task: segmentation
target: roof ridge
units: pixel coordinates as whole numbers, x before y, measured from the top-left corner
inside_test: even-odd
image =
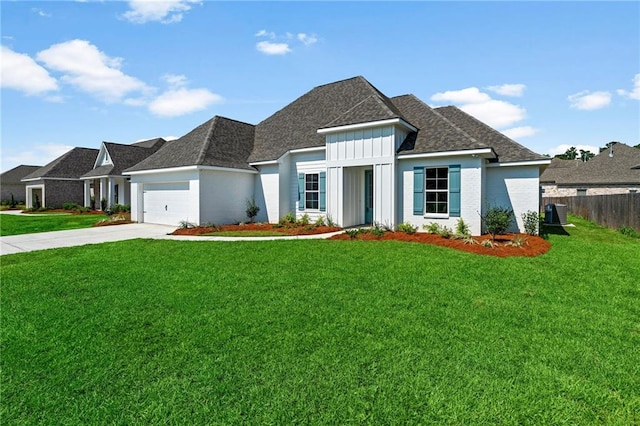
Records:
[[[210,120],[210,124],[205,137],[204,142],[201,147],[198,157],[195,164],[201,164],[204,160],[206,156],[206,153],[209,147],[210,140],[214,129],[220,117],[216,115]]]
[[[358,76],[351,77],[336,81],[323,84],[314,87],[314,89],[315,89],[336,84],[345,82],[351,80],[361,79],[368,82],[362,75],[358,75]]]

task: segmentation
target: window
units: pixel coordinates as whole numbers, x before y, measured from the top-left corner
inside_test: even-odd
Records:
[[[577,195],[580,196],[586,196],[587,194],[587,189],[585,189],[579,188],[581,189],[577,189]]]
[[[449,190],[448,185],[448,167],[440,167],[438,168],[425,168],[425,199],[426,203],[425,210],[426,214],[448,214],[448,206]]]
[[[305,209],[319,209],[319,176],[316,172],[315,174],[306,174],[305,177]]]

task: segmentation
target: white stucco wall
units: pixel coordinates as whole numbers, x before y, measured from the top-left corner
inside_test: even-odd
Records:
[[[298,205],[303,200],[298,200],[298,173],[304,174],[326,172],[326,163],[324,157],[324,152],[310,152],[290,155],[290,168],[289,191],[290,207],[287,212],[294,212],[296,217],[300,218],[306,213],[312,222],[321,216],[326,217],[327,211],[323,212],[316,210],[306,209],[302,211],[298,210]]]
[[[200,185],[200,223],[228,224],[248,221],[246,214],[246,201],[254,197],[255,174],[240,171],[200,170]]]
[[[398,161],[398,197],[397,201],[398,207],[398,223],[409,222],[422,230],[422,226],[434,222],[454,230],[460,218],[468,225],[472,234],[481,235],[481,224],[480,213],[482,206],[482,179],[483,159],[470,156],[447,156],[443,157],[416,159],[403,159]],[[444,217],[425,215],[413,215],[413,187],[414,183],[413,174],[414,167],[447,167],[451,165],[461,165],[460,176],[461,181],[460,196],[461,212],[460,217]]]
[[[275,223],[279,221],[280,213],[280,195],[279,197],[280,179],[279,166],[275,164],[271,165],[258,166],[259,172],[255,177],[255,183],[254,198],[260,209],[255,221],[264,222]]]
[[[502,206],[511,208],[514,212],[515,218],[517,225],[513,225],[510,230],[512,232],[524,232],[523,222],[521,217],[522,213],[529,211],[539,212],[539,166],[488,166],[486,169],[486,175],[487,187],[486,198],[482,200],[485,208],[489,205],[494,206]]]

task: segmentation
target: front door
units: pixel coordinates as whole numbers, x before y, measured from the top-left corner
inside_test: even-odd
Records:
[[[372,224],[373,222],[373,170],[365,170],[365,224]]]

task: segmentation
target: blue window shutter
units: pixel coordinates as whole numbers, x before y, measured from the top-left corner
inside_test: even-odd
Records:
[[[325,210],[326,212],[326,172],[320,172],[319,175],[319,210],[324,212]]]
[[[298,210],[301,210],[300,211],[304,210],[305,204],[305,176],[302,172],[298,176]]]
[[[450,216],[455,217],[460,217],[461,210],[460,191],[461,186],[460,169],[460,165],[449,165],[449,192],[450,196],[449,203],[449,212]]]
[[[424,167],[414,167],[414,183],[413,206],[413,211],[414,215],[422,215],[424,211]]]

